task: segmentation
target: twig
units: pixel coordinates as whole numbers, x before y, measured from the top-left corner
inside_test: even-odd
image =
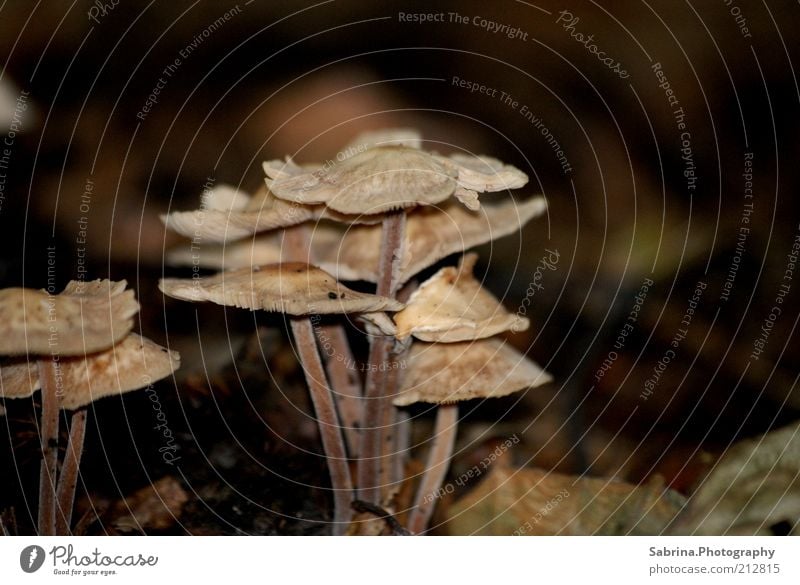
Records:
[[[50,359],[39,359],[38,364],[39,375],[42,392],[42,412],[41,435],[42,460],[40,468],[39,502],[38,519],[38,531],[40,536],[51,536],[56,534],[56,503],[55,494],[58,450],[59,403],[55,373],[55,362]]]
[[[369,513],[385,521],[393,536],[408,536],[412,534],[400,524],[393,515],[380,506],[361,500],[353,500],[352,507],[356,512],[363,513]]]
[[[63,464],[57,487],[58,511],[56,517],[56,535],[69,535],[70,533],[72,515],[81,459],[83,451],[87,417],[87,408],[81,408],[72,414],[70,432]]]
[[[435,507],[437,493],[443,482],[449,467],[458,426],[458,406],[454,404],[447,404],[438,406],[434,431],[433,442],[431,446],[426,465],[418,490],[413,508],[409,515],[408,527],[412,533],[419,534],[426,530]]]

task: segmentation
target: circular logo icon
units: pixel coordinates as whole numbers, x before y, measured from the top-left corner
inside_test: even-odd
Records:
[[[37,545],[30,545],[23,549],[20,555],[20,566],[23,571],[27,573],[33,573],[40,569],[45,560],[45,552],[43,548]]]

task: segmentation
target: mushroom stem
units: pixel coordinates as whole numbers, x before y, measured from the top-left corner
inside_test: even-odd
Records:
[[[327,357],[325,365],[328,376],[343,428],[349,456],[353,458],[357,457],[360,440],[360,427],[363,409],[361,385],[351,350],[342,324],[325,324],[316,329],[318,339],[321,344],[323,339],[329,342],[333,353]]]
[[[56,363],[53,359],[39,359],[38,366],[42,395],[41,446],[43,456],[40,468],[39,503],[38,516],[38,531],[40,536],[52,536],[56,534],[56,504],[55,495],[58,452],[59,400],[55,371]]]
[[[408,528],[413,534],[418,534],[426,530],[434,510],[438,492],[448,471],[458,426],[458,406],[454,404],[445,404],[438,407],[431,448],[416,497],[414,507],[410,513]]]
[[[56,517],[56,535],[70,535],[72,514],[86,429],[87,417],[87,409],[84,407],[74,412],[71,418],[69,437],[61,473],[58,480],[57,491],[58,506],[59,510]]]
[[[353,487],[343,439],[331,391],[326,381],[325,374],[315,341],[313,327],[308,318],[292,319],[291,326],[297,345],[298,352],[312,400],[317,418],[334,494],[334,516],[333,535],[343,535],[350,524],[352,513],[350,505],[353,498]]]
[[[382,428],[386,403],[386,380],[390,364],[388,364],[389,354],[394,342],[393,338],[382,336],[371,339],[368,368],[365,384],[365,404],[358,464],[358,481],[359,499],[375,504],[379,504],[380,496]],[[406,216],[405,212],[399,211],[390,214],[383,220],[381,245],[376,294],[393,298],[399,285],[404,247]]]
[[[405,478],[405,468],[408,457],[411,441],[411,418],[408,412],[404,410],[397,409],[396,422],[396,429],[394,434],[395,440],[395,455],[392,462],[392,482],[400,485]]]

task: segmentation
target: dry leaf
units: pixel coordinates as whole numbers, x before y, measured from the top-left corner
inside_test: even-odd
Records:
[[[637,486],[618,481],[595,478],[568,476],[531,468],[515,470],[501,465],[495,465],[479,485],[447,510],[447,528],[451,535],[648,535],[661,533],[683,504],[683,498],[675,492],[664,488],[660,482]]]
[[[800,424],[794,424],[754,439],[738,442],[722,456],[692,496],[686,509],[678,518],[670,531],[675,534],[719,535],[725,534],[746,535],[771,535],[770,526],[785,521],[796,534],[800,517]]]
[[[152,484],[137,491],[133,494],[116,503],[110,511],[113,522],[115,528],[121,531],[163,531],[174,525],[181,513],[183,506],[188,500],[188,496],[178,480],[170,476],[166,476]]]

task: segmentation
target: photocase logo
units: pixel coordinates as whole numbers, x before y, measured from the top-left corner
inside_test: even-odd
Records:
[[[30,545],[23,549],[20,555],[20,566],[23,571],[27,573],[33,573],[40,569],[45,560],[45,552],[43,548],[37,545]]]

